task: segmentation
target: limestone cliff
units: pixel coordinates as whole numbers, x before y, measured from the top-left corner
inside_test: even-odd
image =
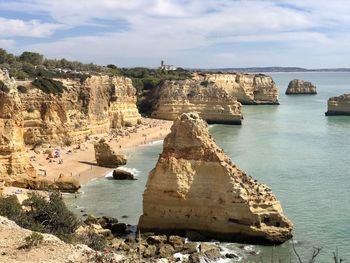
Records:
[[[295,79],[291,81],[290,82],[287,89],[285,93],[288,95],[299,94],[309,94],[314,95],[312,94],[317,94],[316,87],[315,85],[314,85],[310,82],[298,79]]]
[[[326,113],[324,113],[328,116],[337,115],[350,115],[350,94],[343,94],[343,95],[336,97],[331,97],[328,101],[328,109]]]
[[[122,126],[133,125],[137,123],[140,118],[136,105],[136,91],[130,79],[123,77],[93,76],[83,81],[76,79],[57,79],[62,82],[66,89],[61,95],[47,94],[34,87],[29,83],[18,83],[27,87],[28,91],[20,94],[23,106],[24,120],[24,138],[26,143],[32,145],[41,141],[59,144],[69,144],[84,140],[86,136],[93,134],[108,132],[110,128],[117,128]]]
[[[143,214],[140,218],[138,226],[142,231],[179,232],[187,230],[195,230],[212,237],[224,240],[249,241],[255,243],[282,243],[291,237],[292,224],[284,215],[280,203],[268,187],[258,182],[236,166],[230,160],[216,144],[209,133],[207,124],[194,113],[182,114],[174,123],[170,133],[165,139],[162,153],[159,158],[155,168],[150,172],[147,184],[143,196]]]
[[[166,81],[162,86],[158,87],[158,90],[154,96],[158,98],[152,117],[161,119],[174,120],[183,113],[191,111],[196,112],[209,123],[241,124],[242,115],[241,114],[241,105],[235,98],[231,96],[224,90],[211,83],[194,80],[182,80],[180,81]]]
[[[237,100],[243,104],[279,104],[278,99],[278,90],[276,84],[270,76],[262,74],[229,73],[200,73],[198,74],[194,74],[193,78],[201,81],[213,83],[217,86],[227,91],[229,95],[237,98]]]
[[[23,117],[21,109],[21,102],[17,92],[15,80],[11,78],[0,69],[0,181],[5,181],[6,184],[10,184],[19,178],[26,178],[29,180],[36,175],[35,171],[28,158],[24,145],[23,136]]]

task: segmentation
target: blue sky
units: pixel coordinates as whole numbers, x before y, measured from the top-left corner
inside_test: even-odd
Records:
[[[0,46],[17,55],[26,50],[39,52],[50,58],[64,58],[100,64],[112,63],[121,66],[145,66],[154,67],[158,65],[161,59],[178,66],[207,68],[214,67],[292,66],[312,68],[339,67],[350,67],[350,1],[346,0],[224,0],[70,0],[0,0]]]

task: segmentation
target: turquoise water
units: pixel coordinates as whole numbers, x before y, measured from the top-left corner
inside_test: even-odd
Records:
[[[260,181],[270,186],[282,204],[286,215],[295,223],[294,235],[297,242],[296,248],[303,257],[311,255],[312,247],[323,247],[318,262],[332,262],[332,253],[337,247],[342,258],[350,259],[350,168],[350,117],[335,116],[327,118],[324,114],[327,108],[327,98],[350,92],[350,73],[273,73],[272,76],[280,90],[280,106],[243,106],[244,120],[242,126],[213,125],[210,130],[217,142],[237,165]],[[161,142],[150,145],[140,147],[136,150],[128,153],[129,157],[128,167],[137,169],[139,180],[124,182],[102,179],[91,182],[82,188],[84,192],[77,200],[67,199],[71,206],[85,207],[89,213],[100,215],[105,214],[117,217],[127,216],[124,221],[135,225],[142,210],[142,195],[149,171],[153,168],[162,149]],[[289,242],[275,248],[259,246],[251,247],[255,251],[261,252],[258,257],[248,256],[246,249],[240,249],[238,244],[226,244],[224,245],[253,260],[261,257],[268,263],[272,252],[276,258],[288,259],[291,252],[291,246]],[[318,94],[305,96],[288,96],[284,95],[288,82],[296,77],[313,82],[317,86]],[[291,262],[297,262],[294,257]]]

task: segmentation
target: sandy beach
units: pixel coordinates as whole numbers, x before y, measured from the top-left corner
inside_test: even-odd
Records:
[[[109,168],[100,167],[96,165],[94,149],[94,143],[103,138],[108,142],[117,153],[124,153],[125,151],[138,146],[150,143],[153,141],[163,139],[170,131],[172,121],[168,121],[146,118],[142,118],[142,124],[136,126],[123,128],[119,130],[113,131],[109,134],[92,135],[88,141],[77,145],[73,145],[69,147],[56,147],[52,146],[49,150],[60,152],[60,157],[48,159],[47,148],[45,153],[36,153],[33,151],[29,151],[29,155],[33,164],[37,171],[38,175],[52,179],[56,178],[61,174],[73,176],[79,180],[82,185],[94,178],[103,177],[109,172],[113,171],[113,169]]]

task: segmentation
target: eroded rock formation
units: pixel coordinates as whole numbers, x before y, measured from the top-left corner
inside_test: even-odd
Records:
[[[234,165],[231,161],[217,145],[209,133],[207,124],[194,113],[182,114],[175,122],[170,133],[165,139],[162,153],[159,158],[155,168],[150,172],[147,184],[143,196],[143,214],[140,218],[138,226],[143,231],[178,232],[186,230],[194,230],[206,235],[224,240],[248,241],[256,243],[282,243],[291,237],[292,224],[284,215],[280,203],[268,187],[258,182]]]
[[[262,74],[229,73],[201,73],[197,74],[194,74],[193,78],[196,80],[212,83],[221,88],[225,90],[230,95],[237,98],[237,100],[243,104],[279,104],[278,99],[278,90],[276,84],[270,76]]]
[[[288,95],[299,94],[309,94],[314,95],[312,94],[317,94],[316,87],[315,85],[314,85],[310,82],[298,79],[295,79],[291,81],[290,82],[287,89],[285,93]]]
[[[127,163],[126,157],[124,155],[115,153],[111,148],[111,146],[103,139],[96,143],[94,144],[95,154],[95,158],[98,165],[103,167],[114,168],[118,167]]]
[[[19,84],[27,87],[28,91],[20,94],[23,106],[24,122],[24,126],[25,130],[24,135],[25,143],[33,145],[41,141],[57,144],[70,144],[82,141],[89,135],[100,133],[107,133],[110,128],[117,128],[136,124],[141,119],[136,106],[136,91],[130,79],[123,77],[93,76],[83,81],[76,79],[59,79],[67,89],[60,95],[47,94],[38,89],[33,87],[29,82],[19,82]]]
[[[21,102],[17,92],[15,80],[11,78],[0,69],[0,181],[4,181],[7,185],[11,184],[17,180],[32,180],[36,175],[35,169],[30,163],[24,144],[23,137],[23,117],[21,109]]]
[[[343,94],[343,95],[335,97],[331,97],[328,101],[328,109],[326,113],[324,113],[328,116],[337,115],[346,115],[350,116],[350,94]]]
[[[196,112],[209,123],[241,124],[242,115],[241,112],[241,105],[235,98],[231,96],[224,90],[210,83],[204,81],[190,80],[183,80],[179,81],[166,81],[163,85],[159,87],[156,96],[159,98],[155,107],[155,111],[152,113],[152,117],[170,120],[174,120],[183,113],[188,112]]]

